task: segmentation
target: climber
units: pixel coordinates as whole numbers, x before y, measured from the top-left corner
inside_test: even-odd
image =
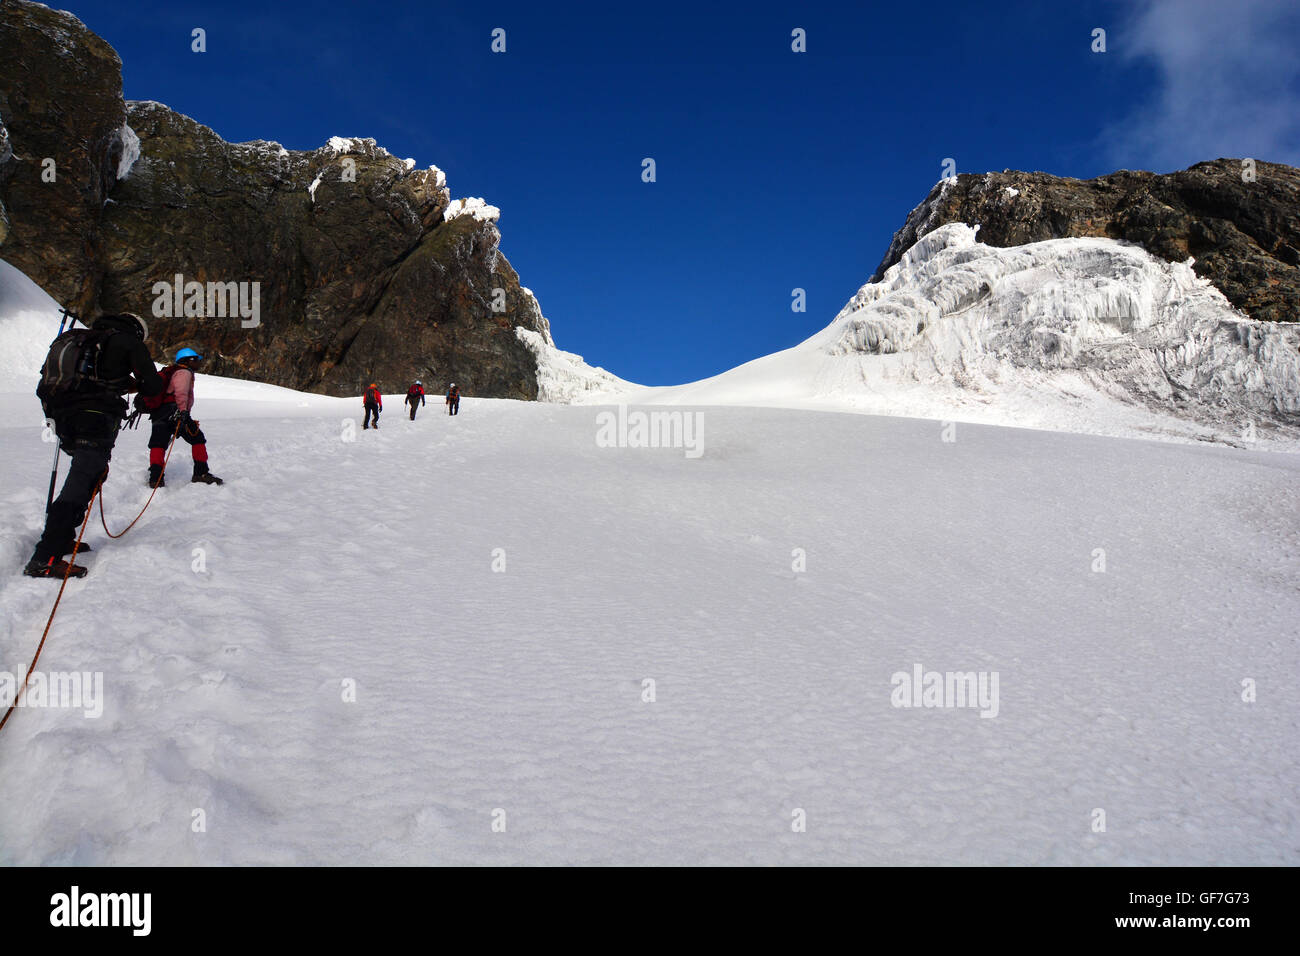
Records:
[[[420,380],[416,380],[414,384],[409,388],[407,393],[406,402],[410,407],[410,420],[414,421],[416,417],[417,408],[425,403],[425,391]]]
[[[161,373],[166,382],[164,392],[153,401],[146,398],[140,404],[149,412],[152,428],[149,444],[149,486],[155,487],[165,486],[164,467],[167,451],[174,434],[191,446],[193,464],[192,483],[223,484],[222,480],[210,472],[205,437],[197,422],[189,416],[194,403],[194,385],[197,371],[203,357],[192,348],[182,348],[176,354],[176,363],[164,368]]]
[[[362,430],[370,428],[373,416],[373,428],[378,429],[379,415],[382,410],[382,394],[377,384],[371,383],[365,390],[363,394],[363,403],[365,410],[365,416]]]
[[[448,390],[446,400],[449,415],[454,415],[458,414],[460,396],[459,387],[454,383],[450,383]]]
[[[137,388],[146,397],[160,394],[165,386],[144,343],[149,333],[145,321],[133,313],[99,316],[89,329],[73,329],[59,336],[51,346],[37,390],[47,420],[51,421],[62,451],[70,455],[73,461],[59,495],[49,506],[43,533],[23,573],[32,577],[83,577],[88,570],[61,558],[90,550],[86,543],[76,549],[76,536],[96,489],[107,476],[109,462],[122,420],[129,409],[122,395]]]

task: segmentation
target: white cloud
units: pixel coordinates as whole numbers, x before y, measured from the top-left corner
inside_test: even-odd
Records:
[[[1142,61],[1156,69],[1158,86],[1106,133],[1107,145],[1118,166],[1167,171],[1218,157],[1248,157],[1300,166],[1300,5],[1293,0],[1148,0],[1127,24],[1109,34],[1109,55],[1118,55],[1127,63]]]

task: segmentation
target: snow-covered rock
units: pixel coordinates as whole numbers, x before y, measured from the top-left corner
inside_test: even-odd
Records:
[[[1005,249],[980,244],[972,227],[953,223],[925,234],[879,282],[866,284],[816,341],[831,354],[907,354],[895,371],[918,381],[950,381],[974,391],[996,392],[1001,383],[1022,373],[1076,372],[1100,390],[1120,398],[1219,423],[1244,417],[1300,425],[1300,328],[1252,320],[1235,310],[1209,281],[1196,277],[1190,263],[1165,263],[1135,246],[1106,239],[1058,239]]]
[[[515,330],[517,336],[535,355],[537,362],[538,401],[565,404],[583,404],[614,401],[640,387],[617,377],[602,368],[588,365],[580,355],[556,348],[549,336],[518,326]]]
[[[121,144],[121,152],[116,173],[116,179],[120,180],[125,179],[140,156],[140,140],[132,128],[128,125],[123,125],[117,135]]]
[[[500,208],[488,204],[481,198],[469,197],[452,201],[444,212],[444,220],[448,220],[462,216],[469,216],[478,220],[494,222],[498,220],[500,215]]]

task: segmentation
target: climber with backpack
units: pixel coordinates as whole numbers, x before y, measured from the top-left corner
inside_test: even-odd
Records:
[[[376,383],[370,383],[363,392],[363,403],[365,410],[365,416],[362,430],[370,428],[373,416],[373,428],[378,429],[379,415],[382,410],[382,395]]]
[[[62,558],[91,550],[86,544],[76,547],[76,532],[98,487],[107,478],[109,462],[122,421],[129,410],[123,395],[137,389],[142,396],[158,396],[165,385],[146,346],[148,327],[142,318],[132,313],[99,316],[88,328],[74,328],[60,334],[50,347],[36,392],[47,420],[52,423],[61,451],[71,456],[72,463],[59,495],[49,503],[43,532],[23,573],[32,577],[83,577],[88,570]]]
[[[410,407],[410,420],[414,421],[416,417],[417,408],[421,405],[425,404],[425,391],[420,380],[416,380],[414,384],[409,388],[406,398],[406,402]]]
[[[167,450],[174,436],[186,441],[191,447],[193,463],[192,483],[223,485],[223,480],[212,474],[209,468],[205,436],[190,414],[194,403],[194,383],[202,356],[192,348],[182,348],[176,354],[176,363],[166,366],[160,373],[166,384],[163,392],[156,396],[137,398],[136,406],[149,414],[152,428],[149,444],[149,485],[156,488],[165,486],[164,468]]]
[[[449,415],[457,415],[459,406],[460,394],[458,386],[453,381],[449,386],[446,398],[446,403]]]

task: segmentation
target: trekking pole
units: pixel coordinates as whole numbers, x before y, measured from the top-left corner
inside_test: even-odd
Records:
[[[45,512],[48,516],[52,503],[56,484],[60,450],[58,437],[56,433],[54,456]],[[60,308],[61,320],[58,336],[60,336],[78,320],[77,316],[65,308]],[[52,420],[47,419],[47,425],[52,425]]]
[[[57,435],[55,436],[55,452],[47,498],[47,502],[45,512],[48,516],[52,503],[56,484],[60,450]]]

